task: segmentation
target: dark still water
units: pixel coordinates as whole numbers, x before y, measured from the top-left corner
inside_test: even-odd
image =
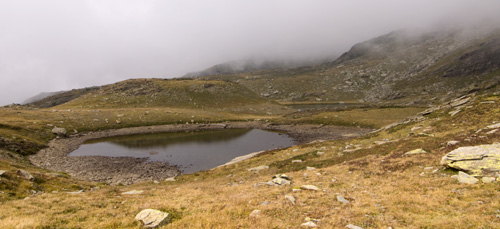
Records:
[[[218,166],[230,161],[236,157],[259,151],[292,146],[294,143],[293,139],[284,134],[256,129],[230,129],[226,130],[221,130],[192,132],[170,133],[151,134],[124,136],[105,138],[88,141],[81,145],[80,148],[69,154],[69,156],[97,156],[149,158],[149,161],[160,161],[179,166],[183,173],[192,173],[203,170],[207,170]]]

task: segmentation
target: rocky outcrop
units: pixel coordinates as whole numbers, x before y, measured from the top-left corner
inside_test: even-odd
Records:
[[[23,179],[31,181],[34,181],[35,179],[36,178],[29,173],[23,170],[17,170],[17,175],[18,175]]]
[[[441,163],[446,166],[452,168],[465,171],[474,176],[478,176],[493,175],[500,171],[500,143],[494,143],[496,144],[474,146],[462,147],[456,149],[450,152],[442,158]]]
[[[67,134],[67,130],[65,128],[61,128],[55,127],[52,129],[52,133],[58,135],[65,135]]]

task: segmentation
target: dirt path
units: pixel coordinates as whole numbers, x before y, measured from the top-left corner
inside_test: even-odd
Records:
[[[229,128],[254,128],[267,130],[284,131],[299,144],[305,143],[316,140],[327,140],[347,138],[361,136],[373,130],[368,129],[349,127],[341,127],[317,125],[284,125],[270,124],[255,122],[234,122],[234,123],[194,125],[196,124],[170,125],[127,128],[120,129],[106,130],[75,135],[64,138],[58,138],[53,140],[48,144],[48,148],[41,150],[36,154],[29,157],[30,161],[35,165],[48,169],[56,171],[65,172],[75,178],[89,181],[102,182],[113,184],[130,184],[145,181],[161,180],[181,174],[176,166],[161,162],[145,162],[148,160],[143,158],[119,157],[87,156],[79,157],[68,157],[67,155],[76,149],[87,140],[107,137],[138,134],[208,130],[224,129]]]

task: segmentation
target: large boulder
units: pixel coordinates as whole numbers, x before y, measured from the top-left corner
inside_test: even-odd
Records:
[[[153,228],[163,225],[169,223],[167,222],[171,219],[171,215],[168,213],[157,210],[151,209],[145,209],[140,212],[136,215],[135,220],[140,222],[142,223],[144,227]]]
[[[474,146],[462,147],[456,149],[450,152],[441,159],[441,164],[446,166],[452,168],[465,171],[474,176],[479,176],[494,175],[500,171],[500,143],[494,143],[496,144]]]

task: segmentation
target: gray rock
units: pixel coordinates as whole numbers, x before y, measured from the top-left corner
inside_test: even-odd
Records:
[[[35,180],[35,178],[29,173],[23,170],[17,170],[17,175],[18,175],[23,179],[31,181]]]
[[[295,201],[296,201],[295,197],[289,195],[285,195],[285,199],[291,202],[293,206],[294,204],[295,206]]]
[[[460,141],[451,140],[453,141],[448,141],[446,145],[449,146],[453,146],[458,144],[459,142]]]
[[[496,129],[500,128],[500,123],[495,123],[497,124],[493,124],[486,127],[488,129]]]
[[[462,105],[470,101],[471,98],[470,97],[466,97],[466,98],[461,97],[461,98],[456,99],[452,101],[451,101],[450,105],[453,107],[461,106]]]
[[[304,161],[300,160],[293,160],[290,162],[295,163],[301,163]]]
[[[270,201],[264,201],[260,204],[263,205],[267,205],[271,203]]]
[[[141,190],[130,190],[132,191],[124,192],[123,191],[122,195],[134,195],[141,194],[145,191]]]
[[[462,110],[459,109],[449,112],[450,116],[455,116],[457,114],[461,112],[461,111]]]
[[[248,169],[248,171],[254,172],[252,171],[258,171],[266,169],[269,169],[269,166],[263,165],[264,166],[260,166]]]
[[[341,202],[345,204],[349,204],[351,202],[347,200],[342,196],[338,195],[337,197],[337,201]]]
[[[65,128],[61,128],[55,127],[52,129],[52,133],[58,135],[66,135],[67,132]]]
[[[468,174],[461,171],[460,170],[458,176],[458,180],[460,183],[467,184],[476,184],[479,180],[476,178]]]
[[[308,167],[310,166],[306,167],[306,170],[311,171],[311,170],[315,170],[317,168],[313,167]]]
[[[500,171],[500,143],[494,143],[496,144],[474,146],[462,147],[456,149],[450,152],[441,159],[441,164],[451,168],[454,168],[460,170],[465,171],[474,176],[484,176],[491,175],[495,174]]]
[[[352,224],[348,224],[350,225],[346,225],[346,228],[353,229],[364,229],[362,227],[356,226]]]
[[[175,177],[171,177],[166,179],[165,180],[165,181],[170,182],[175,182],[176,181]]]
[[[421,149],[414,149],[416,150],[412,150],[405,153],[404,155],[410,155],[423,154],[427,153],[425,150]]]
[[[260,216],[261,210],[258,210],[256,209],[252,211],[249,216],[251,218],[256,218]]]
[[[7,172],[5,170],[0,170],[0,176],[2,176]]]
[[[291,183],[291,181],[286,179],[281,178],[277,177],[279,178],[274,178],[271,182],[278,185],[290,185]]]
[[[492,177],[484,177],[481,179],[482,183],[491,183],[496,182],[496,178]]]
[[[315,228],[318,227],[314,222],[308,222],[301,224],[301,227]]]
[[[285,174],[278,174],[276,175],[275,175],[271,178],[280,178],[285,179],[291,181],[291,178],[289,177]]]
[[[499,129],[494,129],[485,133],[487,134],[485,135],[490,135],[495,133],[499,131]]]
[[[302,185],[300,188],[303,190],[307,190],[318,191],[319,189],[319,188],[313,185]]]
[[[157,210],[151,209],[145,209],[140,212],[136,215],[135,220],[140,222],[142,223],[144,227],[153,228],[169,223],[170,218],[171,220],[171,215],[168,213]]]

